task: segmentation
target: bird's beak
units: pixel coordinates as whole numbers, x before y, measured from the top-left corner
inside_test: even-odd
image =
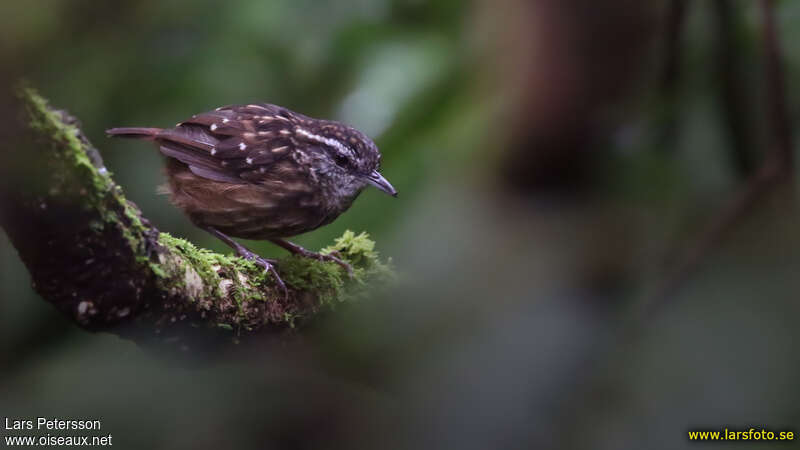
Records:
[[[387,180],[376,170],[370,173],[367,177],[368,182],[375,187],[384,192],[394,197],[397,197],[398,193],[388,180]]]

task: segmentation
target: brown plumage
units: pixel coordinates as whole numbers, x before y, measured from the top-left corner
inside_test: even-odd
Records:
[[[378,172],[380,153],[372,141],[359,131],[335,121],[314,119],[275,105],[265,104],[227,106],[193,116],[172,128],[114,128],[106,131],[110,135],[152,140],[167,159],[167,180],[171,201],[188,215],[192,222],[213,234],[234,248],[239,255],[255,261],[274,273],[280,284],[280,278],[269,260],[259,257],[234,241],[230,237],[270,240],[292,252],[314,258],[334,261],[351,271],[350,267],[334,256],[313,253],[282,239],[315,229],[331,222],[349,207],[364,187],[372,185],[396,197],[396,191]]]

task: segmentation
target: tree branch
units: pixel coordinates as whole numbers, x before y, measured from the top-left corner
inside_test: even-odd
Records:
[[[658,287],[653,301],[646,308],[648,314],[663,306],[686,281],[707,255],[724,240],[733,228],[763,201],[764,197],[775,190],[775,188],[792,180],[794,171],[793,144],[789,114],[786,102],[786,92],[780,50],[772,0],[759,0],[762,17],[763,48],[766,83],[765,100],[768,113],[769,149],[763,163],[740,192],[733,199],[709,224],[689,249],[677,267]]]
[[[21,88],[19,98],[23,112],[22,137],[0,155],[6,173],[0,191],[2,202],[0,222],[30,273],[37,293],[82,327],[92,331],[108,331],[139,340],[167,342],[186,350],[196,337],[227,343],[260,332],[286,332],[340,303],[361,297],[368,283],[378,283],[391,277],[390,267],[380,261],[368,237],[347,232],[326,251],[337,251],[356,268],[352,281],[338,265],[294,256],[281,260],[277,265],[289,290],[288,299],[261,268],[244,259],[213,253],[156,230],[127,199],[104,167],[99,152],[87,141],[73,117],[53,109],[31,88]]]

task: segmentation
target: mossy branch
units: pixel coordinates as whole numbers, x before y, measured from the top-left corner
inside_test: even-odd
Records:
[[[37,292],[85,329],[109,331],[131,337],[147,336],[185,348],[193,341],[187,334],[231,341],[260,332],[280,332],[297,329],[309,319],[339,304],[359,298],[368,284],[373,285],[393,276],[387,263],[381,262],[368,235],[347,232],[324,251],[338,251],[356,270],[352,279],[336,264],[292,256],[279,261],[278,268],[290,292],[286,298],[270,276],[252,262],[198,248],[188,242],[157,231],[125,197],[104,166],[98,151],[86,140],[75,119],[51,106],[31,88],[21,88],[18,95],[23,113],[20,131],[25,137],[2,153],[2,163],[7,172],[0,194],[3,201],[0,222],[30,273]]]

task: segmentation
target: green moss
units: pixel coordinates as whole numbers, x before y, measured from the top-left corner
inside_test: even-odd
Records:
[[[294,292],[313,292],[317,302],[308,313],[326,307],[332,307],[340,303],[365,298],[367,293],[374,293],[374,284],[382,284],[394,277],[390,264],[382,262],[374,248],[375,244],[365,232],[357,235],[347,230],[334,244],[323,249],[324,253],[336,252],[353,266],[355,276],[351,279],[339,265],[331,262],[323,262],[299,256],[292,256],[279,260],[278,269],[284,282]],[[244,307],[248,302],[273,301],[281,295],[271,278],[261,267],[239,257],[223,255],[198,248],[186,240],[174,237],[166,233],[160,233],[159,242],[182,261],[171,261],[172,270],[180,273],[166,274],[173,279],[183,276],[183,262],[190,265],[199,275],[207,289],[205,294],[217,296],[227,294],[235,303],[241,315],[244,315]],[[291,325],[304,314],[300,312],[285,312],[283,321]],[[221,274],[230,282],[224,294],[218,290],[222,279]],[[261,290],[268,287],[274,291],[274,296],[264,296]],[[238,275],[244,276],[246,281],[242,281]]]
[[[96,207],[113,184],[108,173],[101,173],[92,163],[80,138],[80,131],[76,126],[66,123],[61,113],[51,108],[47,101],[33,89],[28,87],[21,87],[18,91],[18,95],[25,104],[28,115],[30,128],[40,136],[45,136],[51,140],[57,151],[52,153],[76,172],[74,177],[70,177],[70,182],[74,179],[80,180],[85,184],[83,192],[90,202],[89,206]],[[65,186],[53,186],[57,191]]]
[[[350,230],[346,230],[342,236],[336,239],[333,245],[323,248],[321,252],[325,254],[336,252],[357,268],[371,268],[374,264],[379,262],[378,255],[375,249],[375,242],[371,240],[365,231],[357,235]]]
[[[173,284],[177,283],[185,287],[186,271],[191,270],[195,272],[202,282],[202,295],[212,297],[221,297],[230,296],[240,310],[245,302],[266,300],[259,289],[272,284],[268,283],[268,276],[263,269],[252,262],[238,257],[224,255],[199,248],[186,240],[174,237],[166,233],[159,233],[159,243],[167,249],[166,254],[172,255],[175,259],[157,265],[159,272]],[[224,293],[222,289],[223,276],[228,281]]]
[[[375,243],[365,231],[357,235],[348,229],[342,236],[336,239],[333,245],[323,248],[321,253],[326,254],[335,253],[353,266],[354,274],[351,279],[340,266],[331,262],[323,262],[295,256],[280,262],[281,275],[286,283],[297,289],[317,292],[320,306],[332,306],[338,303],[363,298],[367,292],[365,288],[374,283],[382,284],[395,278],[390,261],[384,263],[380,261],[379,255],[375,248]]]
[[[149,265],[150,270],[158,277],[164,279],[168,277],[168,274],[160,264],[150,262]]]
[[[232,331],[234,330],[232,326],[230,324],[224,323],[219,323],[218,322],[217,327],[228,331]]]
[[[207,250],[199,249],[191,243],[183,239],[173,237],[167,233],[159,233],[158,243],[167,249],[166,254],[176,259],[169,261],[161,261],[160,270],[164,278],[170,278],[172,283],[176,283],[182,287],[186,287],[187,279],[191,282],[191,272],[187,274],[187,270],[193,270],[203,283],[200,287],[202,294],[211,295],[220,295],[219,284],[221,280],[214,267],[217,255]]]
[[[316,293],[321,304],[329,303],[341,294],[345,284],[344,280],[347,276],[343,269],[334,263],[323,262],[300,256],[291,256],[279,262],[279,271],[284,282],[289,286],[297,290],[311,291]]]
[[[375,243],[365,231],[357,235],[348,229],[341,237],[336,239],[333,245],[322,249],[323,253],[337,253],[343,258],[352,264],[355,274],[344,293],[338,297],[340,302],[364,299],[375,294],[377,288],[390,284],[396,277],[390,258],[385,262],[381,261],[379,253],[375,249]]]
[[[288,324],[290,328],[295,328],[296,323],[295,323],[298,316],[294,314],[287,312],[285,312],[283,316],[283,321]]]

